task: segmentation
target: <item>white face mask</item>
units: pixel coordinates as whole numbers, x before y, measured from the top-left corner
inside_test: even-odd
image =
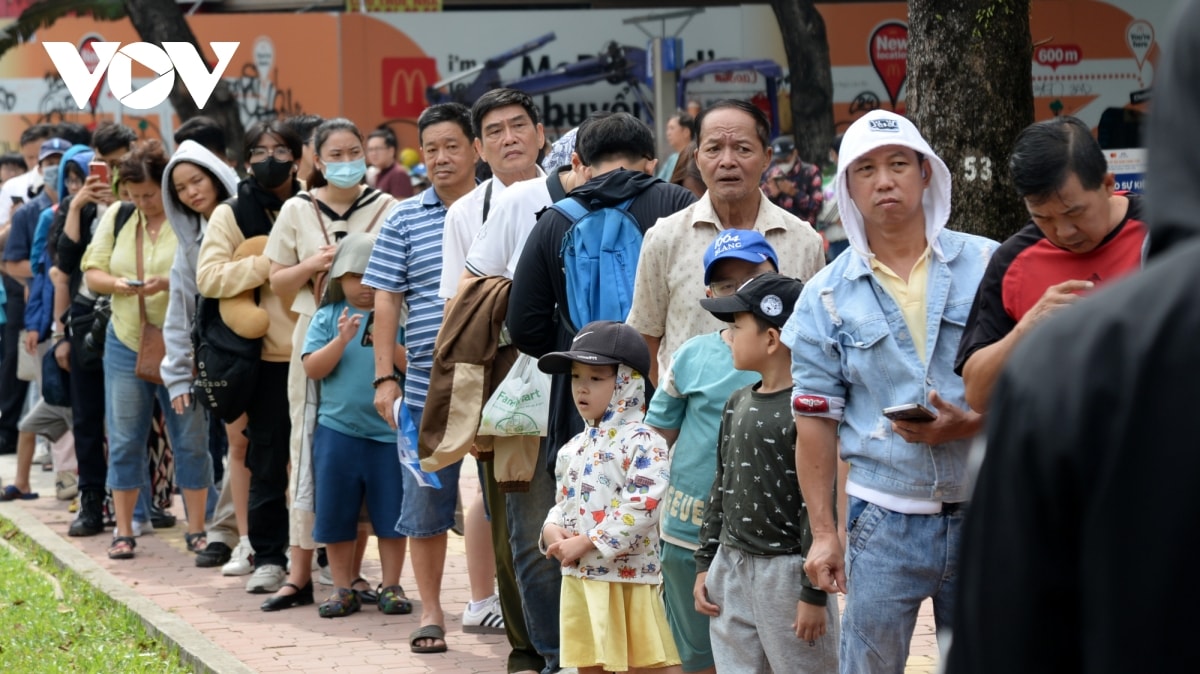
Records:
[[[786,162],[778,163],[777,166],[783,173],[787,173],[791,171],[795,164],[793,160],[792,162]]]

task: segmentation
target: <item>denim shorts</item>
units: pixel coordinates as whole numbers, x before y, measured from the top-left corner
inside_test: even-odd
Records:
[[[441,484],[439,489],[420,486],[410,470],[402,467],[403,479],[403,504],[398,521],[394,523],[394,529],[399,535],[414,538],[427,538],[443,534],[454,526],[458,495],[458,483],[462,462],[459,461],[436,472]],[[414,423],[420,427],[423,409],[410,408]]]
[[[318,423],[314,431],[312,444],[316,511],[312,536],[316,542],[337,543],[356,540],[358,532],[359,516],[364,502],[376,535],[380,538],[396,538],[401,535],[393,532],[393,524],[400,515],[403,502],[402,471],[395,443],[385,443],[348,435]]]

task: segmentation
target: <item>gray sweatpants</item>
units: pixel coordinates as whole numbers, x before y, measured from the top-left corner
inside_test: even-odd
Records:
[[[801,588],[800,580],[804,562],[802,555],[755,556],[721,545],[710,568],[705,582],[710,601],[720,607],[720,615],[710,619],[710,635],[716,670],[722,674],[773,672],[777,674],[836,674],[838,667],[839,621],[836,597],[830,597],[826,607],[826,634],[812,645],[797,638],[793,629]]]

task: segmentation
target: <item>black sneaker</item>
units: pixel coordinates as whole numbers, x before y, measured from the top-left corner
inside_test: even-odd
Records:
[[[219,542],[213,542],[208,544],[204,550],[196,554],[195,561],[195,567],[205,568],[222,566],[231,559],[232,549],[226,544]]]
[[[177,521],[175,516],[168,511],[152,507],[150,521],[155,529],[165,529],[174,527]]]
[[[82,537],[98,535],[105,531],[103,512],[104,492],[92,490],[84,490],[79,494],[80,502],[77,518],[70,524],[68,535],[74,537]]]

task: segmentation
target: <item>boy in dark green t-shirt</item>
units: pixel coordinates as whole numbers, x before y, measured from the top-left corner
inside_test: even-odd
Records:
[[[799,280],[768,272],[746,282],[733,296],[702,300],[701,305],[722,321],[733,323],[732,347],[734,367],[760,373],[762,381],[734,392],[725,407],[719,436],[717,472],[703,516],[699,550],[695,553],[697,576],[694,593],[697,610],[711,617],[710,632],[717,671],[837,672],[838,622],[836,605],[803,574],[804,558],[812,539],[795,465],[795,426],[791,409],[791,354],[779,335],[803,289]]]

